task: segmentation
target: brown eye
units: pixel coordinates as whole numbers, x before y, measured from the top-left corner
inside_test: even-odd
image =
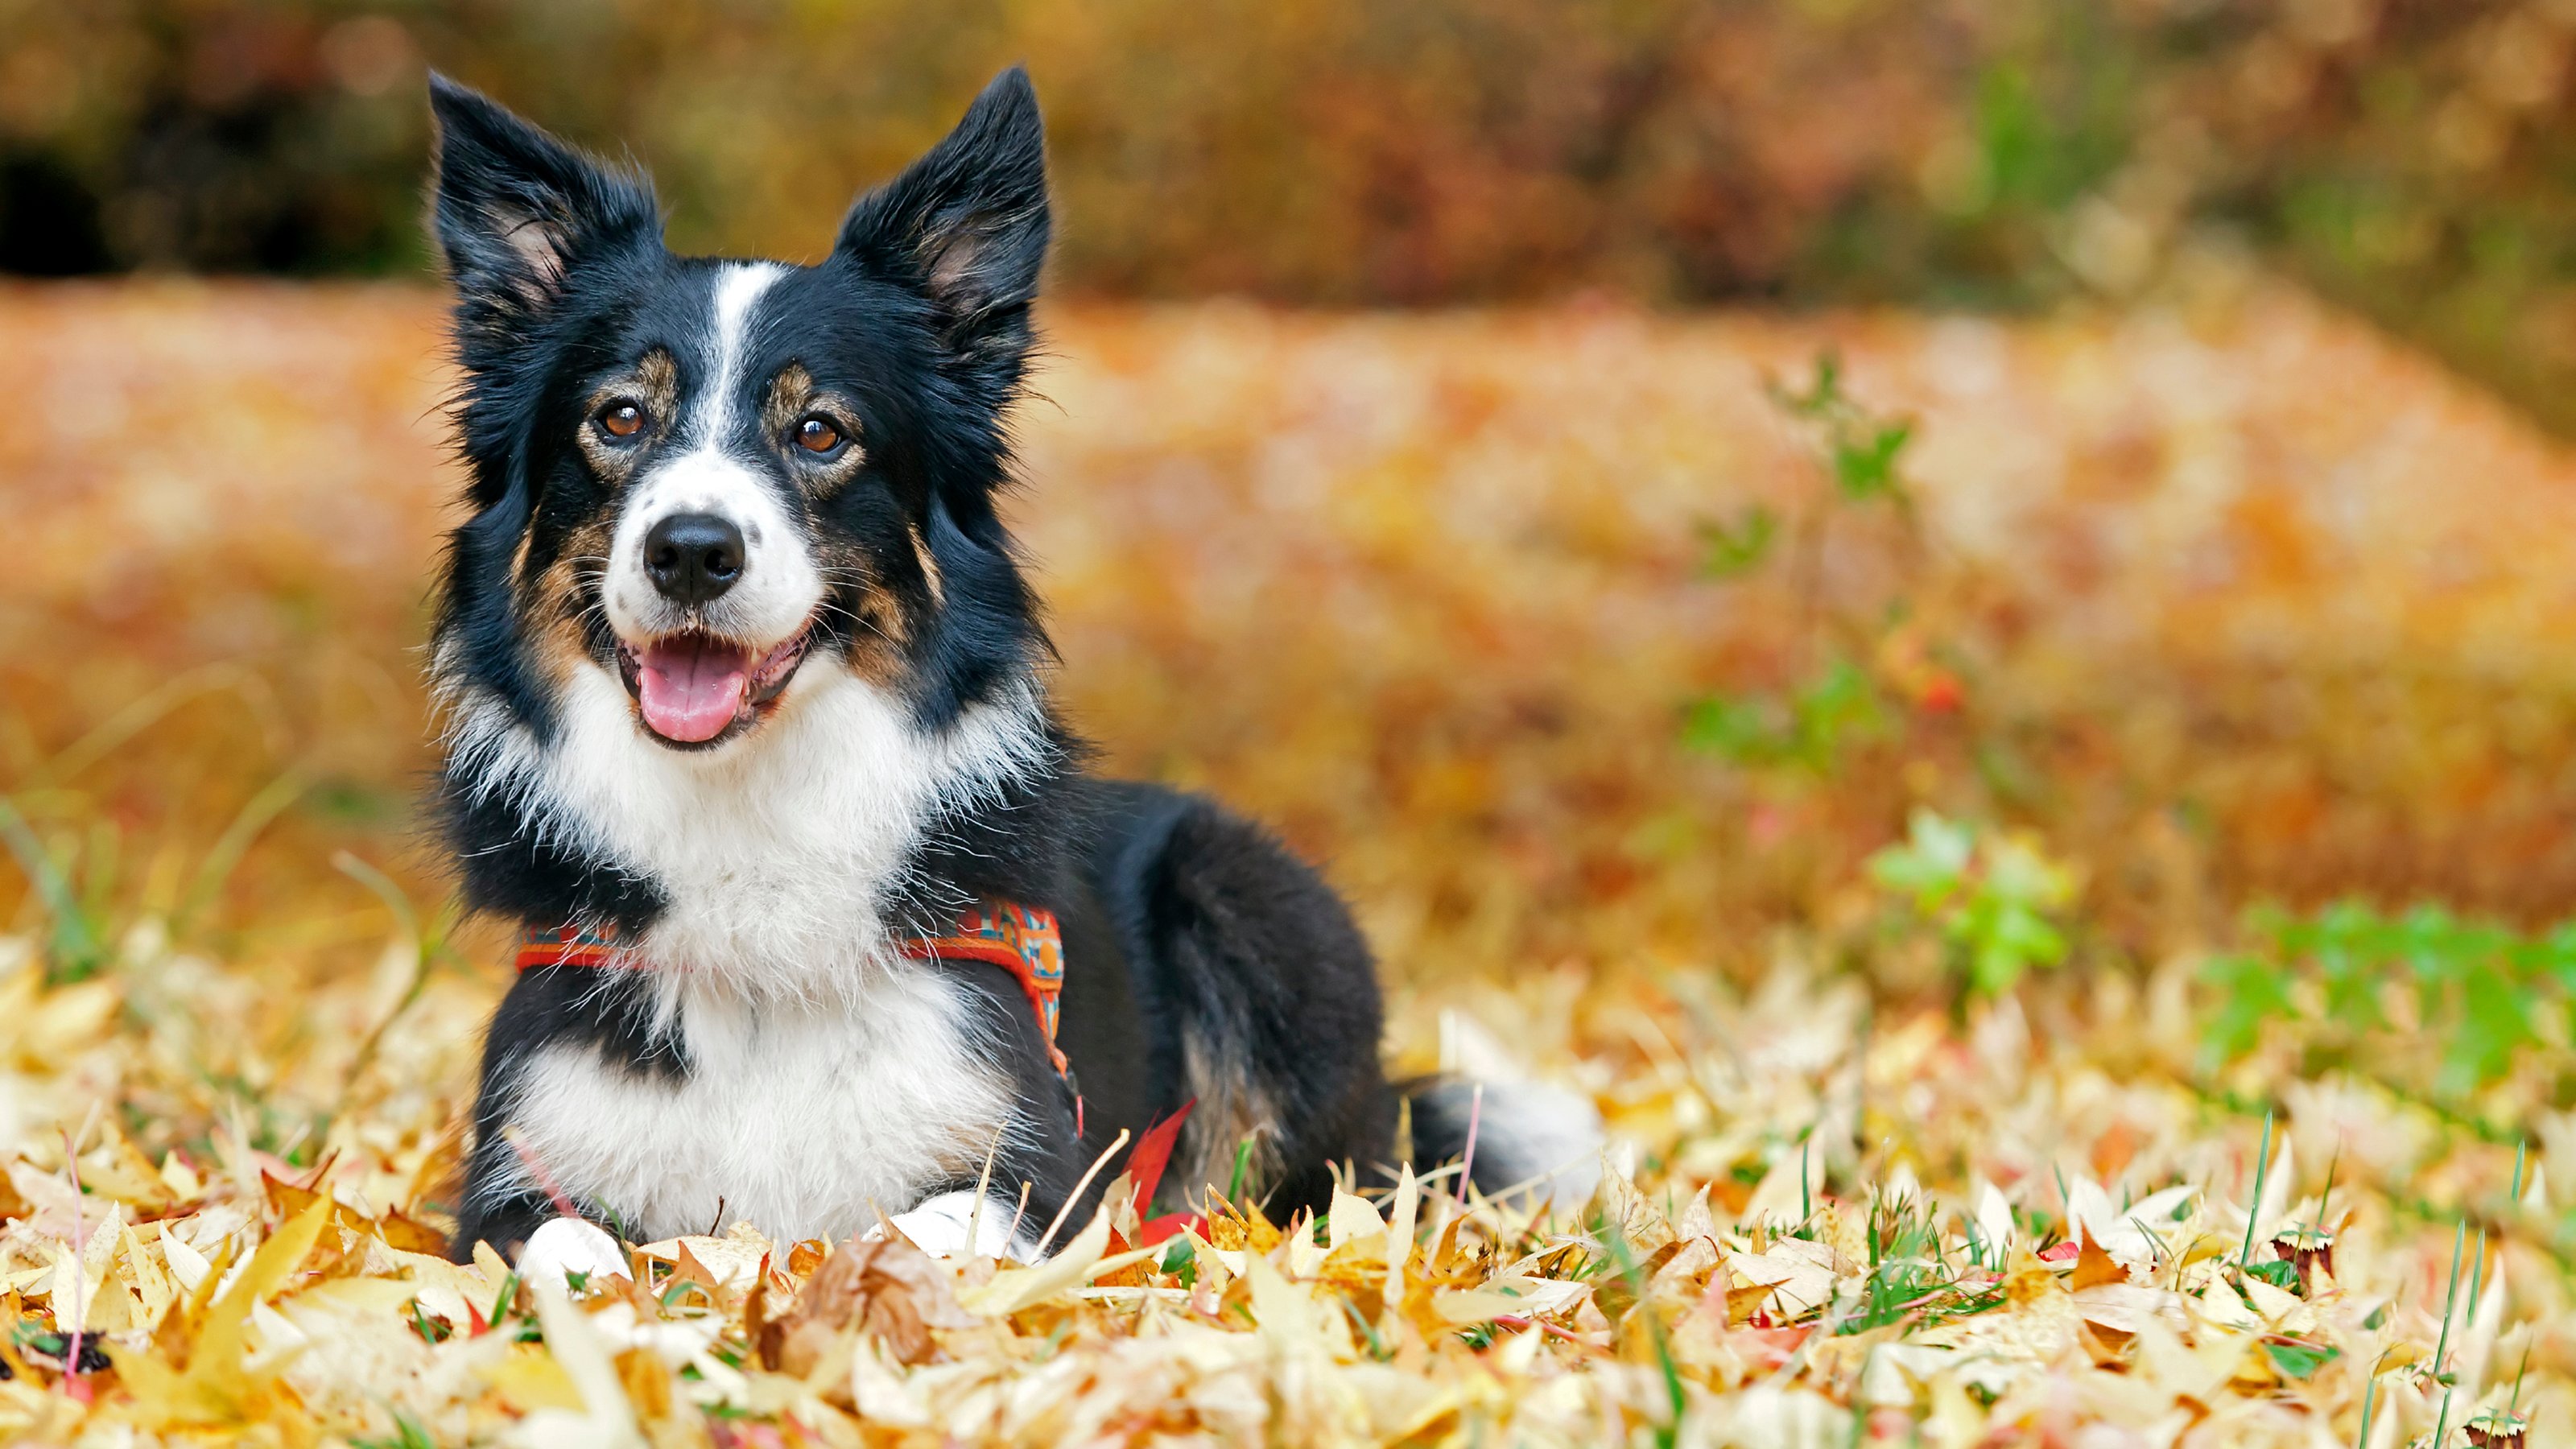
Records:
[[[799,424],[795,432],[795,440],[800,447],[813,454],[829,454],[839,447],[843,439],[842,434],[832,423],[819,417],[808,417]]]
[[[620,439],[630,438],[642,430],[645,420],[644,412],[633,403],[617,403],[603,410],[598,418],[598,425],[612,437]]]

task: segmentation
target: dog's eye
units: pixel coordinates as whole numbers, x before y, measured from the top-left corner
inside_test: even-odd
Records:
[[[646,421],[643,409],[632,403],[622,402],[613,404],[602,410],[597,419],[598,426],[613,438],[622,439],[631,438],[642,430]]]
[[[807,417],[798,424],[794,435],[797,445],[810,453],[821,455],[830,454],[840,446],[844,436],[831,422],[820,417]]]

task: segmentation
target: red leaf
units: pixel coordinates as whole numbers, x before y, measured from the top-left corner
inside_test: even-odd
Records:
[[[1200,1214],[1183,1212],[1143,1221],[1139,1228],[1138,1246],[1154,1246],[1178,1235],[1186,1229],[1196,1231],[1202,1236],[1206,1236],[1207,1224]]]
[[[1127,1170],[1135,1185],[1131,1202],[1140,1219],[1149,1208],[1176,1142],[1180,1128],[1195,1105],[1194,1097],[1170,1117],[1149,1127],[1143,1134],[1130,1156]]]

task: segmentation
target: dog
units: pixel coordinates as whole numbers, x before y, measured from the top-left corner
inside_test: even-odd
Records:
[[[843,1239],[890,1219],[930,1251],[1037,1254],[1043,1225],[1089,1210],[1140,1139],[1161,1124],[1174,1184],[1228,1184],[1282,1215],[1401,1164],[1462,1156],[1481,1101],[1473,1175],[1490,1192],[1580,1170],[1598,1127],[1580,1098],[1445,1079],[1392,1085],[1380,1067],[1381,999],[1370,950],[1335,892],[1269,834],[1201,797],[1095,776],[1047,688],[1056,659],[995,496],[1014,480],[1010,425],[1034,344],[1031,310],[1052,226],[1041,117],[1029,79],[1017,68],[996,77],[945,139],[849,210],[827,256],[811,266],[673,255],[649,179],[576,150],[461,84],[430,77],[438,146],[430,219],[454,296],[455,432],[468,483],[440,574],[429,670],[444,729],[435,811],[467,905],[520,927],[519,972],[489,1025],[452,1241],[517,1256],[541,1226],[577,1217],[641,1242],[746,1221],[778,1240]]]

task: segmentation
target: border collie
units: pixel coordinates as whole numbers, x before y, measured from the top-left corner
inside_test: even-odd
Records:
[[[827,257],[811,266],[673,255],[647,179],[578,152],[469,89],[431,77],[439,144],[432,221],[455,294],[456,434],[471,479],[444,562],[430,668],[446,728],[438,807],[468,905],[520,924],[519,974],[489,1027],[454,1247],[518,1253],[540,1225],[574,1214],[643,1241],[745,1220],[778,1239],[843,1238],[891,1217],[928,1249],[1029,1252],[1115,1141],[1183,1114],[1167,1180],[1190,1191],[1247,1170],[1274,1213],[1326,1201],[1335,1174],[1457,1156],[1470,1131],[1464,1083],[1389,1084],[1380,1067],[1381,1000],[1365,942],[1332,890],[1265,832],[1192,795],[1092,777],[1046,686],[1054,655],[995,498],[1013,474],[1008,426],[1034,340],[1030,312],[1051,228],[1040,115],[1017,68],[993,80],[943,142],[851,208]],[[1577,1166],[1597,1124],[1584,1104],[1524,1091],[1486,1101],[1474,1174],[1489,1191]]]

